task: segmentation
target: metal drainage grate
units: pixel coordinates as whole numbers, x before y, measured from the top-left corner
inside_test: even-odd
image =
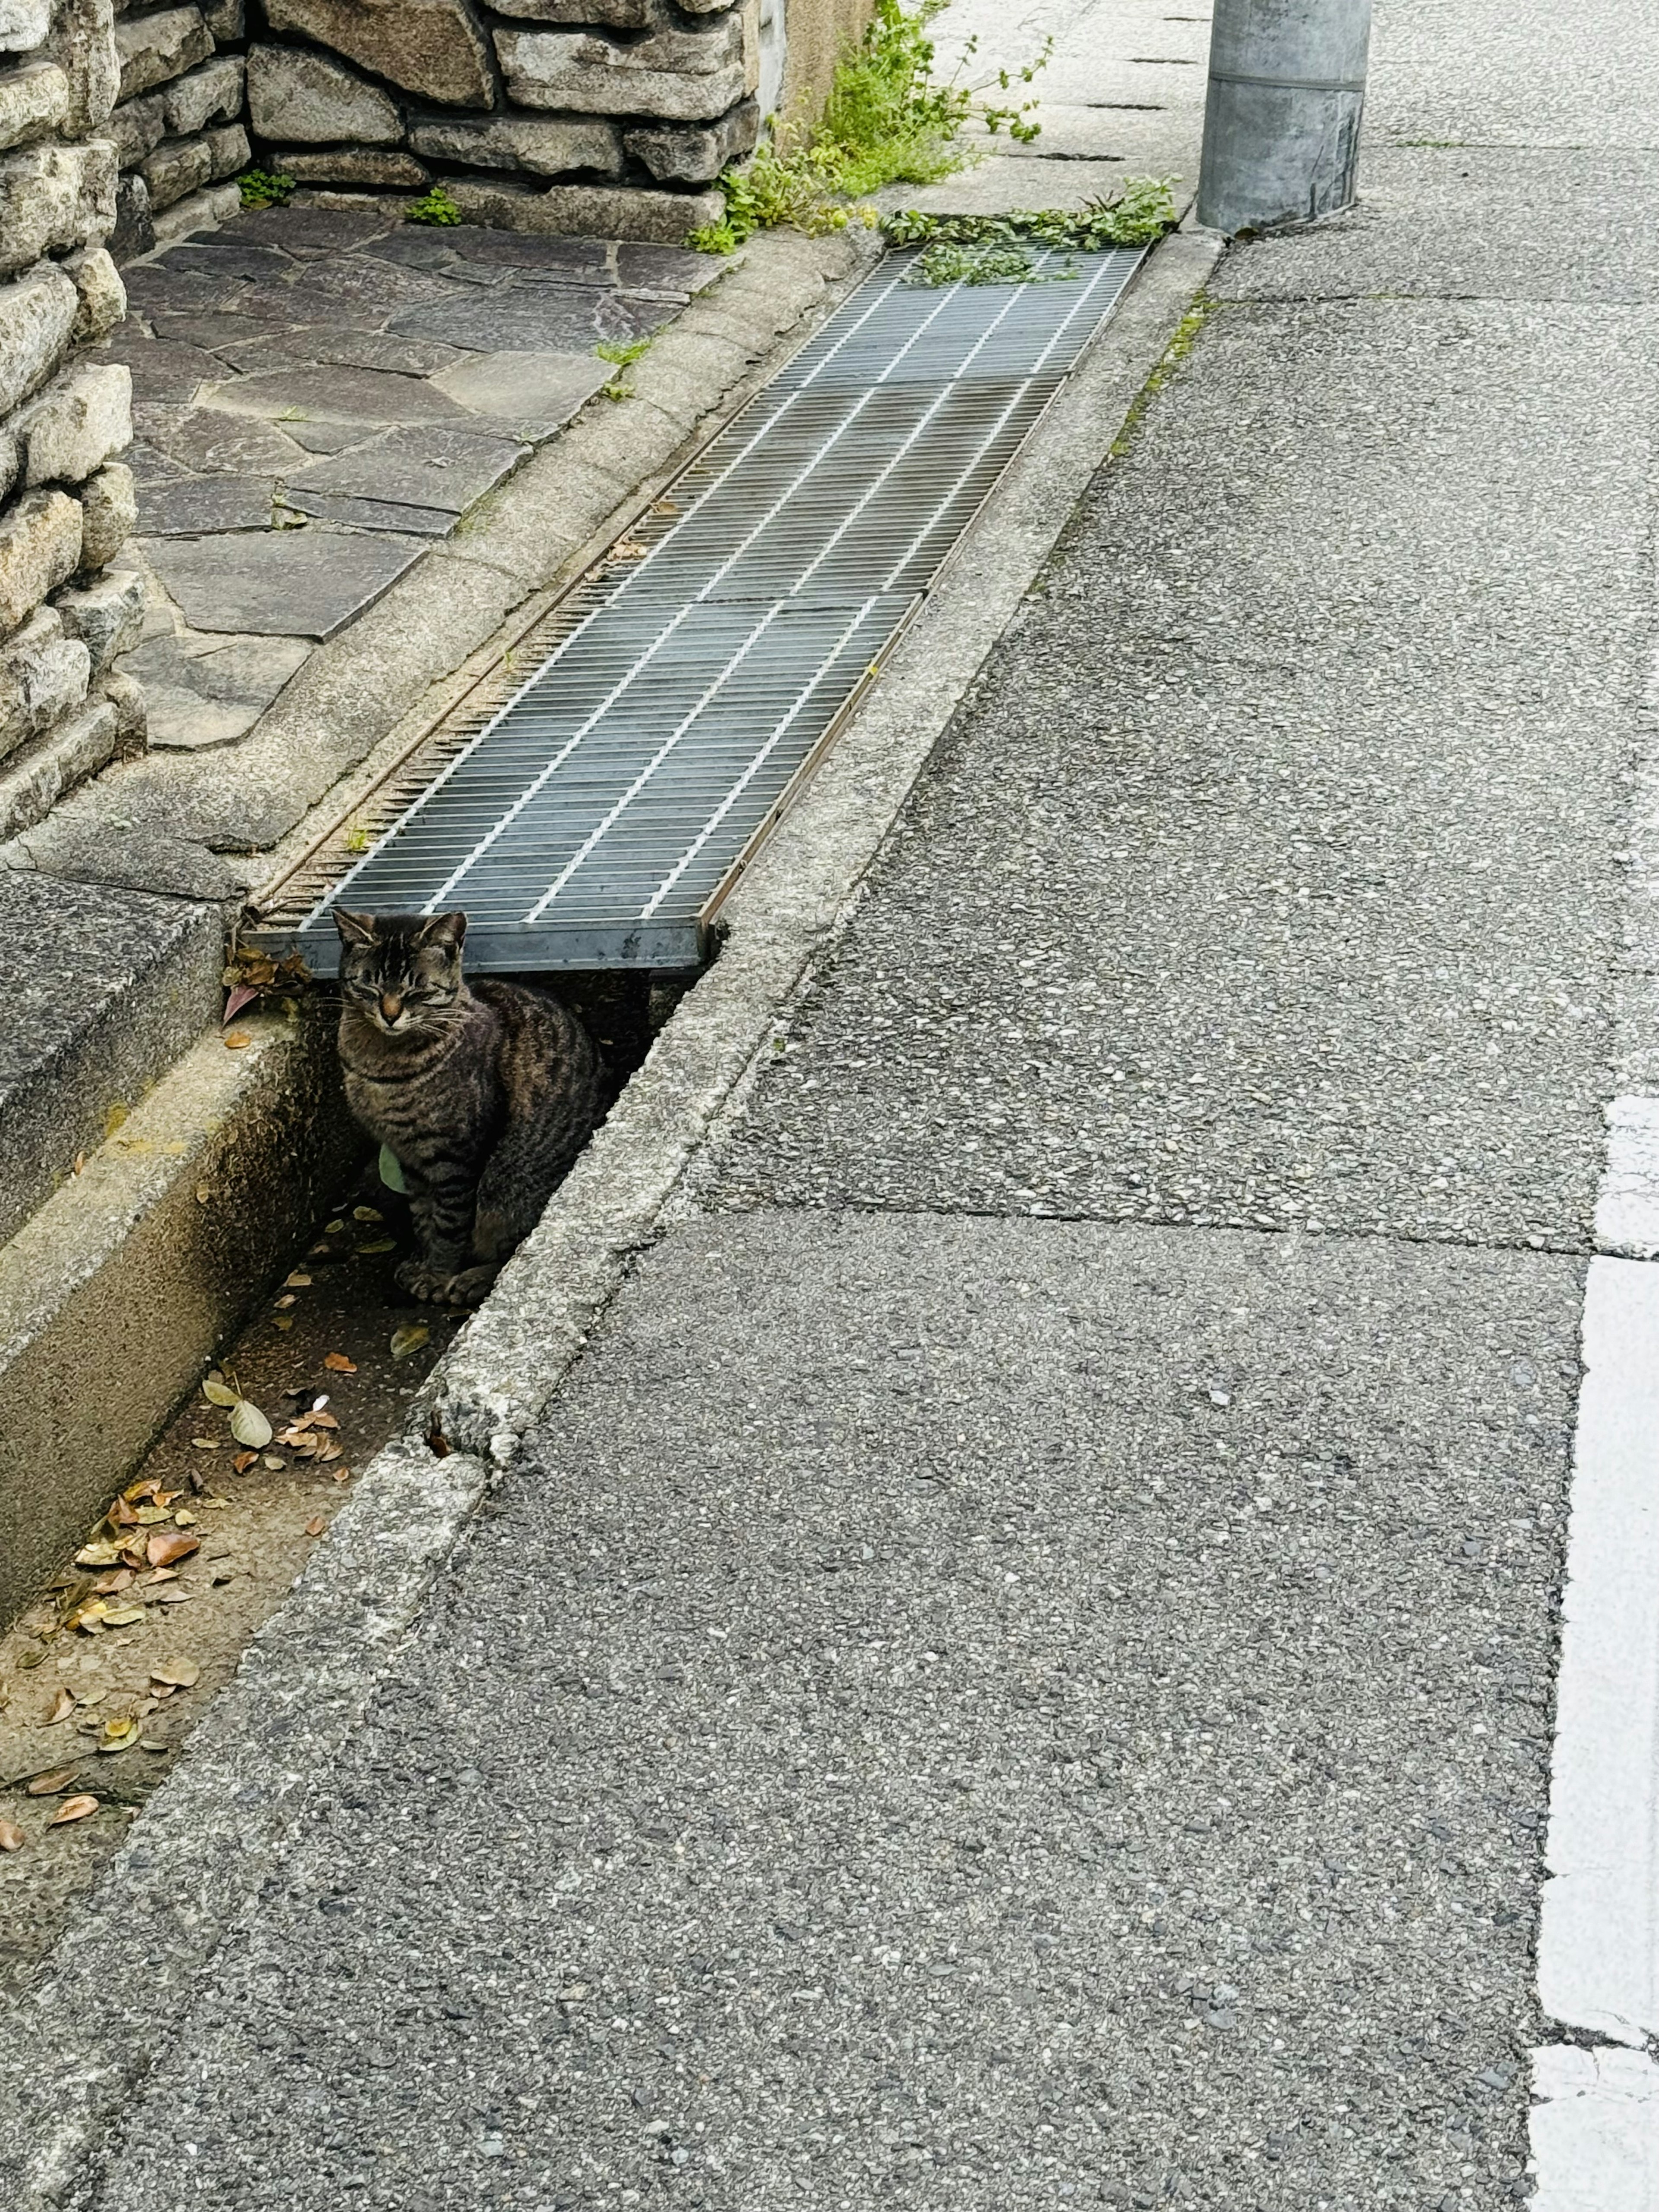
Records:
[[[560,640],[529,681],[459,745],[438,746],[392,791],[401,811],[360,860],[337,850],[300,866],[267,901],[251,942],[303,953],[314,974],[335,973],[338,946],[330,910],[468,912],[470,954],[479,967],[502,969],[695,965],[719,901],[893,641],[1141,258],[1126,250],[1055,259],[1049,282],[931,289],[904,282],[913,256],[890,258],[689,467],[665,503],[678,517],[618,582],[610,574],[564,611]]]

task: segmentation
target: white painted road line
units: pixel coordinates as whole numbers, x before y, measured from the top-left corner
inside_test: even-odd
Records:
[[[1533,2212],[1659,2212],[1659,2071],[1640,2047],[1659,2027],[1659,1268],[1638,1260],[1597,1256],[1589,1267],[1583,1333],[1583,1377],[1576,1431],[1549,1826],[1538,1956],[1539,2001],[1550,2019],[1638,2047],[1626,2051],[1555,2045],[1534,2051],[1532,2149],[1538,2188]],[[1613,1139],[1598,1220],[1650,1218],[1659,1194],[1620,1135],[1649,1146],[1653,1101],[1639,1100],[1643,1115],[1609,1114]]]
[[[1652,2212],[1659,2201],[1659,2069],[1644,2054],[1626,2050],[1586,2050],[1567,2045],[1534,2053],[1532,2141],[1538,2185],[1529,2212]]]
[[[1595,1218],[1595,1242],[1600,1250],[1639,1259],[1659,1257],[1659,1097],[1627,1096],[1615,1099],[1606,1109],[1608,1131],[1607,1162],[1601,1182]]]

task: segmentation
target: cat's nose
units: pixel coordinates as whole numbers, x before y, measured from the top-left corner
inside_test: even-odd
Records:
[[[388,1025],[395,1024],[402,1014],[404,1003],[402,997],[397,994],[383,994],[380,998],[380,1004],[382,1017]]]

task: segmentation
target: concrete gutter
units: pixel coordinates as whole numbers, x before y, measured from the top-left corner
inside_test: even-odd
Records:
[[[301,1023],[268,1018],[238,1024],[252,1042],[231,1051],[216,1031],[203,1036],[101,1146],[0,1249],[0,1619],[17,1613],[85,1534],[214,1354],[294,1251],[363,1147],[343,1106],[331,1023],[319,1006]]]
[[[285,1606],[269,1620],[9,2026],[0,2056],[0,2111],[12,2131],[0,2145],[0,2200],[22,2212],[96,2197],[84,2160],[139,2077],[164,2060],[192,1981],[282,1855],[300,1779],[334,1757],[390,1664],[400,1636],[488,1486],[544,1412],[635,1254],[658,1234],[665,1210],[816,957],[835,940],[910,788],[989,652],[1008,625],[1220,252],[1213,237],[1177,233],[1158,248],[969,536],[967,554],[944,580],[815,780],[729,903],[730,937],[717,963],[688,996],[494,1294],[414,1401],[410,1436],[380,1454],[355,1489]],[[110,1976],[116,1948],[132,1970]]]

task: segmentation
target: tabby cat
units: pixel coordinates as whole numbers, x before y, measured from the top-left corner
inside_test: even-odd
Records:
[[[536,1224],[552,1191],[571,1166],[605,1110],[604,1069],[588,1030],[561,1000],[539,989],[488,976],[470,985],[462,976],[465,914],[368,915],[334,909],[342,945],[338,1042],[349,1108],[361,1126],[398,1158],[409,1197],[419,1249],[397,1268],[398,1283],[417,1298],[459,1307],[477,1304],[513,1251]]]

